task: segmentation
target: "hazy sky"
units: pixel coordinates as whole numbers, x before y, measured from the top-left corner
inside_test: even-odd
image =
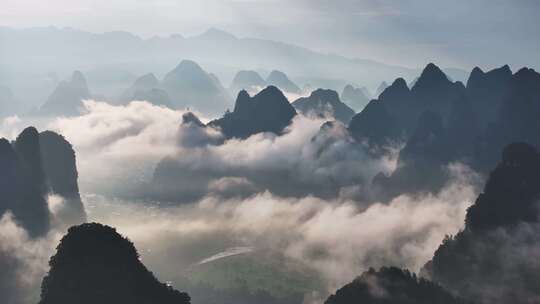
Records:
[[[352,57],[367,58],[410,66],[420,66],[429,61],[435,61],[447,66],[468,67],[475,65],[490,67],[510,63],[515,67],[525,65],[540,68],[540,40],[537,32],[540,27],[540,1],[532,0],[313,0],[79,0],[2,0],[0,12],[0,25],[16,27],[49,26],[67,26],[97,32],[116,30],[130,31],[143,36],[162,35],[177,33],[188,35],[201,32],[210,27],[221,28],[242,37],[249,36],[291,42],[325,52],[338,53]]]

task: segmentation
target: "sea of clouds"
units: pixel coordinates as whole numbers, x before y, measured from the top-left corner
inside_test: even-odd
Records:
[[[40,120],[11,117],[0,123],[0,135],[13,139],[25,126],[35,125],[41,130],[49,129],[64,135],[73,145],[76,152],[80,186],[89,220],[111,225],[134,242],[147,266],[162,280],[174,281],[197,263],[232,248],[250,248],[238,254],[253,254],[270,251],[304,265],[319,274],[327,292],[331,292],[370,267],[393,265],[417,271],[428,261],[445,236],[456,233],[462,228],[466,210],[477,195],[478,176],[460,163],[447,167],[453,178],[439,194],[413,195],[404,194],[385,204],[369,200],[369,181],[380,172],[390,173],[395,168],[397,153],[374,158],[366,148],[354,142],[343,125],[336,123],[323,125],[324,121],[297,116],[284,135],[258,134],[244,140],[235,139],[224,142],[219,130],[206,128],[191,122],[181,122],[187,113],[136,101],[124,106],[114,106],[103,102],[85,101],[85,111],[79,116]],[[0,221],[0,257],[14,258],[19,266],[13,269],[15,284],[27,292],[22,304],[38,298],[40,279],[48,269],[47,262],[65,229],[60,225],[55,226],[47,236],[39,239],[30,239],[8,213]],[[169,180],[176,190],[168,194],[175,198],[166,202],[155,199],[155,168],[166,164],[162,181]],[[50,209],[54,213],[58,205],[58,198],[50,197]]]

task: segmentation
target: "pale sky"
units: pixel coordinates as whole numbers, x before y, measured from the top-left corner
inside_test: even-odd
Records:
[[[293,43],[320,51],[341,54],[351,57],[365,58],[412,67],[420,66],[430,61],[436,61],[444,65],[468,68],[475,65],[488,66],[498,66],[508,63],[515,66],[527,65],[540,68],[540,42],[538,31],[540,27],[540,1],[532,0],[336,0],[91,0],[2,0],[0,12],[0,25],[20,28],[42,26],[70,27],[95,32],[119,30],[128,31],[145,37],[175,33],[190,35],[202,32],[210,27],[220,28],[241,37],[253,37],[276,40]]]

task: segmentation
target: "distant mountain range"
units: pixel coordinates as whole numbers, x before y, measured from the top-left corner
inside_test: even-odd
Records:
[[[402,77],[411,80],[419,74],[419,70],[390,65],[366,59],[353,59],[335,55],[319,53],[302,47],[269,40],[250,38],[239,38],[229,33],[215,29],[211,29],[197,36],[187,37],[177,35],[144,39],[127,32],[109,32],[97,34],[66,28],[61,29],[52,27],[42,28],[16,29],[0,26],[0,43],[3,47],[0,58],[0,83],[10,87],[16,96],[32,105],[40,104],[44,98],[57,83],[57,78],[63,78],[74,70],[80,70],[84,72],[96,94],[108,96],[117,95],[121,89],[129,86],[138,76],[152,71],[159,77],[165,75],[175,64],[184,59],[194,60],[202,65],[205,70],[212,71],[225,83],[230,83],[238,70],[277,70],[285,72],[300,88],[307,84],[341,91],[347,83],[366,86],[374,89],[381,81]],[[464,81],[467,73],[461,70],[451,69],[453,79]],[[267,84],[275,84],[271,81]]]
[[[341,94],[341,100],[351,107],[356,113],[362,111],[367,104],[371,99],[371,95],[369,91],[366,87],[357,88],[352,85],[348,84],[344,88]]]
[[[172,304],[190,304],[190,298],[188,294],[176,290],[164,283],[159,282],[152,273],[141,262],[137,250],[129,240],[117,233],[114,228],[95,223],[90,223],[71,227],[58,246],[56,254],[50,260],[50,270],[43,279],[40,304],[67,304],[71,303],[92,304],[96,303],[111,304],[124,303],[145,304],[149,303]]]
[[[164,106],[174,109],[182,109],[191,108],[211,117],[220,116],[231,106],[231,98],[229,94],[222,86],[219,80],[212,74],[206,72],[194,61],[184,60],[164,77],[163,81],[159,81],[155,75],[151,73],[145,74],[139,78],[117,98],[110,103],[126,104],[134,100],[144,100],[156,105]],[[93,98],[87,84],[86,79],[81,72],[75,71],[70,80],[60,82],[60,83],[46,101],[39,109],[38,114],[72,116],[79,115],[84,106],[82,102],[86,99]]]
[[[236,74],[230,86],[230,90],[233,95],[236,95],[239,91],[244,90],[251,94],[255,94],[257,93],[267,86],[274,86],[287,93],[298,94],[303,93],[302,89],[295,83],[283,72],[276,70],[271,71],[266,80],[262,78],[258,72],[249,70],[242,70]]]
[[[166,74],[160,86],[169,94],[172,103],[174,107],[179,109],[192,107],[208,115],[219,115],[225,112],[225,110],[231,106],[232,100],[228,93],[215,75],[206,72],[196,63],[189,60],[183,60],[176,68]]]
[[[82,101],[91,98],[91,94],[85,77],[80,71],[75,71],[69,80],[60,82],[56,88],[48,98],[46,102],[39,108],[39,113],[47,115],[66,115],[71,116],[80,114],[83,107]]]

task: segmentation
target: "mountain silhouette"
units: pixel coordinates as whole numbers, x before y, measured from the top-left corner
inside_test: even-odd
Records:
[[[48,192],[62,196],[64,200],[64,208],[59,211],[63,214],[58,215],[65,221],[68,226],[81,223],[86,221],[86,215],[79,191],[75,152],[72,146],[63,136],[51,131],[44,131],[39,134],[40,148],[43,169],[45,174]]]
[[[219,128],[227,138],[246,138],[254,134],[264,132],[271,132],[277,134],[281,134],[286,127],[290,124],[292,119],[296,114],[296,112],[287,99],[279,89],[273,86],[269,86],[256,95],[252,97],[245,91],[241,91],[238,95],[233,112],[228,112],[222,118],[211,121],[208,125]]]
[[[232,34],[229,33],[220,29],[212,27],[196,37],[196,39],[202,40],[223,41],[234,41],[238,40],[238,38]]]
[[[482,113],[479,117],[481,126],[484,127],[493,122],[497,119],[497,115],[501,110],[502,103],[509,92],[512,78],[512,72],[509,66],[505,64],[505,66],[487,72],[487,73],[476,67],[472,70],[466,85],[468,98],[475,101],[474,105],[476,113]]]
[[[185,293],[180,292],[165,284],[159,282],[154,276],[141,262],[134,246],[129,240],[117,233],[114,228],[94,223],[71,227],[58,246],[56,254],[49,260],[50,269],[43,280],[40,304],[86,303],[90,304],[101,303],[105,304],[134,303],[185,304],[190,303],[190,297]]]
[[[119,102],[122,104],[128,103],[129,101],[138,100],[133,97],[137,94],[140,94],[160,87],[160,83],[156,76],[152,73],[148,73],[143,75],[136,79],[132,85],[123,92],[119,98]]]
[[[402,130],[395,135],[408,137],[413,132],[418,120],[423,113],[427,111],[435,112],[441,115],[444,123],[446,122],[455,101],[461,99],[465,93],[465,89],[463,85],[459,83],[452,83],[444,73],[435,64],[429,64],[425,68],[412,89],[409,89],[405,80],[401,78],[396,79],[394,82],[378,95],[378,100],[384,104],[388,114],[394,117],[397,128]],[[402,138],[372,138],[371,140],[380,144],[383,140],[395,141]],[[373,120],[367,115],[362,115],[363,119]],[[355,120],[358,124],[359,117]],[[369,126],[369,123],[361,123],[364,124]],[[386,134],[391,132],[380,132]],[[353,135],[359,137],[358,133]]]
[[[398,78],[379,95],[378,100],[385,104],[389,114],[393,116],[403,133],[408,134],[415,126],[418,115],[417,111],[425,111],[425,109],[417,110],[413,105],[413,97],[409,88],[406,82],[403,78]]]
[[[432,63],[429,63],[424,69],[415,84],[413,88],[417,90],[432,90],[435,88],[443,88],[450,84],[451,82],[449,78],[446,75],[439,67]]]
[[[333,118],[342,122],[348,124],[350,120],[355,114],[353,110],[341,101],[337,93],[332,90],[318,89],[313,91],[309,97],[302,97],[293,102],[292,104],[299,112],[308,117],[323,118]]]
[[[215,76],[204,71],[195,61],[184,60],[174,69],[166,74],[162,82],[162,87],[169,95],[172,104],[176,109],[193,108],[207,115],[218,115],[222,113],[229,107],[230,101],[230,97],[219,81]]]
[[[391,105],[396,106],[400,104],[405,103],[404,101],[398,102],[399,99],[404,99],[407,101],[411,100],[410,94],[410,90],[406,82],[403,78],[397,78],[391,85],[386,87],[384,91],[379,94],[378,100],[382,101]]]
[[[507,144],[518,141],[540,146],[540,141],[535,130],[540,130],[540,122],[537,118],[540,113],[540,102],[537,97],[540,84],[540,74],[531,69],[523,69],[512,75],[508,65],[485,73],[477,67],[472,71],[466,87],[461,82],[452,82],[435,64],[429,64],[425,68],[413,87],[409,89],[404,79],[398,78],[361,112],[352,117],[348,130],[357,141],[369,143],[373,147],[384,147],[391,147],[397,143],[403,143],[405,148],[400,153],[398,160],[398,169],[389,176],[379,175],[374,179],[374,188],[387,194],[386,200],[405,191],[434,193],[440,190],[449,176],[444,172],[449,163],[458,162],[466,165],[485,175],[497,162],[499,153]],[[435,138],[421,145],[424,149],[413,149],[415,141],[420,133],[426,112],[438,116],[440,131],[432,134]]]
[[[237,72],[231,84],[230,89],[231,93],[236,95],[240,90],[245,90],[251,94],[256,93],[263,88],[266,87],[266,82],[257,72],[248,70],[243,70],[238,72]]]
[[[350,122],[348,128],[352,136],[359,142],[366,142],[372,146],[376,146],[383,147],[393,140],[400,137],[401,131],[395,117],[390,114],[384,103],[377,100],[371,100],[368,104],[362,111],[354,116],[353,117]]]
[[[540,139],[537,135],[537,132],[540,128],[540,121],[537,119],[540,114],[540,100],[538,97],[540,93],[539,89],[540,85],[540,74],[533,69],[523,68],[514,74],[510,80],[509,87],[493,123],[488,124],[482,137],[482,141],[478,144],[477,151],[477,169],[483,171],[487,171],[496,164],[498,157],[498,153],[508,144],[512,142],[525,142],[540,148]]]
[[[83,107],[82,101],[91,97],[86,80],[82,73],[79,71],[74,71],[70,80],[60,82],[54,91],[48,98],[46,102],[41,106],[40,111],[41,113],[49,115],[61,115],[72,116],[80,114],[80,111]]]
[[[33,237],[41,236],[47,233],[49,228],[50,220],[48,208],[45,198],[45,180],[40,153],[39,135],[35,128],[30,127],[23,130],[14,143],[12,144],[4,138],[0,139],[0,168],[3,172],[0,181],[0,217],[7,211],[12,211],[15,220],[28,231],[29,235]]]
[[[420,193],[425,192],[436,193],[443,188],[450,177],[448,165],[452,163],[460,163],[472,166],[474,162],[475,145],[478,140],[477,133],[479,122],[467,99],[461,99],[454,102],[446,123],[438,112],[428,111],[424,112],[418,120],[414,131],[408,138],[404,147],[400,150],[396,169],[389,176],[379,175],[373,182],[376,189],[381,189],[386,196],[378,199],[387,200],[404,193]]]
[[[39,137],[37,130],[33,127],[28,127],[19,134],[14,143],[14,149],[17,155],[18,162],[17,176],[15,180],[15,188],[18,193],[18,196],[12,208],[13,213],[16,219],[26,228],[30,235],[37,236],[45,234],[49,228],[49,213],[47,203],[45,199],[46,188],[45,185],[45,177],[42,165]]]
[[[483,191],[472,206],[467,211],[465,228],[454,237],[447,237],[435,253],[433,258],[424,268],[423,272],[437,282],[469,299],[477,299],[479,303],[531,303],[540,297],[537,287],[540,282],[540,268],[536,262],[535,252],[540,244],[538,237],[540,230],[537,205],[540,198],[540,155],[534,147],[523,143],[512,143],[504,149],[501,162],[491,173]]]
[[[286,74],[282,72],[277,70],[273,70],[268,76],[266,80],[266,83],[271,86],[274,86],[285,92],[299,94],[301,93],[301,89],[293,82],[290,80]]]
[[[63,207],[58,210],[57,219],[67,225],[74,223],[80,223],[86,220],[84,208],[79,194],[75,153],[70,143],[65,140],[62,136],[50,131],[40,133],[33,127],[27,127],[22,132],[12,144],[4,138],[0,139],[0,168],[3,173],[0,179],[0,218],[6,211],[11,211],[16,222],[26,229],[31,237],[40,237],[49,231],[51,217],[46,199],[48,194],[57,194],[64,200]]]
[[[341,94],[341,100],[349,106],[356,112],[361,112],[370,100],[369,92],[364,88],[356,88],[349,84],[344,87],[344,88]]]
[[[140,91],[144,91],[151,90],[151,89],[159,87],[160,84],[159,81],[153,73],[148,73],[136,79],[132,86],[127,90],[128,92],[124,94],[130,96],[131,96],[136,93],[134,92]]]
[[[477,230],[492,229],[503,226],[514,225],[520,222],[538,222],[537,203],[540,199],[540,155],[533,146],[522,143],[514,143],[504,149],[501,162],[490,175],[489,179],[485,186],[483,193],[479,196],[474,205],[469,208],[466,219],[467,228],[471,230]]]
[[[359,277],[352,282],[339,289],[325,301],[325,304],[354,304],[359,303],[382,304],[430,304],[434,303],[443,304],[448,304],[467,303],[451,294],[451,293],[440,286],[427,280],[420,278],[406,270],[402,270],[394,267],[382,267],[378,272],[372,268],[365,272]]]

